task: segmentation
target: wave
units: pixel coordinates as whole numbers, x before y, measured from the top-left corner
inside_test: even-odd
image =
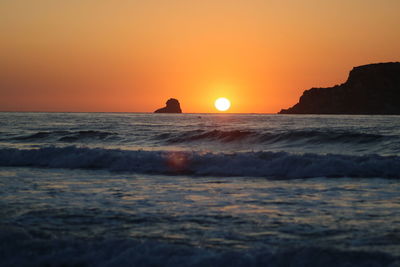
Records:
[[[231,131],[211,130],[213,131],[194,130],[179,134],[177,136],[165,135],[166,134],[157,136],[162,139],[166,138],[168,142],[173,143],[181,143],[194,141],[209,140],[217,140],[225,142],[230,142],[243,140],[257,135],[257,133],[252,131],[235,130]]]
[[[0,166],[17,166],[55,168],[84,169],[99,169],[113,171],[121,171],[137,173],[152,174],[180,175],[184,174],[198,176],[233,176],[262,177],[284,179],[318,177],[361,177],[400,178],[400,157],[394,156],[365,155],[361,156],[340,155],[330,154],[325,155],[313,154],[294,154],[283,152],[264,152],[214,153],[163,151],[122,150],[116,149],[90,148],[70,146],[68,147],[48,147],[37,149],[18,149],[12,148],[0,149]]]
[[[94,139],[98,139],[102,140],[107,138],[111,136],[117,135],[116,133],[110,132],[91,130],[87,130],[83,131],[42,131],[32,134],[19,136],[10,138],[11,140],[22,141],[37,141],[47,139],[55,140],[62,142],[74,142],[82,140]]]
[[[269,266],[273,267],[294,266],[320,266],[327,267],[346,266],[350,267],[361,266],[397,266],[400,262],[399,257],[384,252],[370,251],[346,251],[333,248],[322,248],[307,246],[274,250],[267,248],[261,248],[242,250],[219,250],[165,242],[155,240],[149,241],[141,241],[130,238],[111,239],[109,238],[81,240],[75,239],[46,239],[33,237],[26,231],[19,231],[8,226],[7,232],[0,231],[0,239],[5,245],[0,248],[2,255],[0,259],[0,265],[5,266],[239,266]]]
[[[393,137],[377,134],[373,134],[356,132],[308,130],[304,130],[281,132],[275,133],[238,130],[227,131],[217,130],[208,131],[202,130],[194,130],[174,135],[170,133],[158,134],[157,139],[166,141],[168,143],[180,143],[200,141],[209,141],[232,142],[245,141],[257,143],[293,142],[298,141],[302,141],[308,143],[361,143],[361,144],[381,141]]]
[[[39,238],[27,231],[14,227],[6,227],[0,233],[0,241],[5,245],[0,247],[2,254],[0,261],[0,266],[239,266],[269,266],[273,267],[284,266],[321,266],[325,267],[336,266],[398,266],[400,260],[397,256],[382,252],[374,251],[346,251],[333,248],[321,248],[309,246],[299,246],[295,248],[278,249],[276,250],[264,247],[244,250],[220,250],[166,242],[155,240],[136,240],[132,238],[103,238],[99,239],[91,238],[86,240],[69,238],[67,239]]]
[[[98,131],[90,130],[86,130],[88,131],[82,131],[74,132],[60,138],[59,141],[68,142],[72,142],[84,139],[105,139],[109,137],[117,134],[112,132]]]
[[[295,130],[280,132],[265,132],[253,130],[210,130],[199,129],[176,133],[170,132],[149,133],[147,137],[157,142],[161,142],[170,145],[203,142],[234,143],[257,144],[290,144],[294,143],[302,145],[325,144],[355,144],[361,145],[380,144],[385,141],[398,141],[398,136],[365,133],[348,131],[301,130]],[[114,132],[94,130],[68,131],[42,131],[31,134],[2,138],[0,140],[5,141],[32,142],[51,142],[74,143],[99,140],[106,141],[112,141],[118,138],[124,137]]]

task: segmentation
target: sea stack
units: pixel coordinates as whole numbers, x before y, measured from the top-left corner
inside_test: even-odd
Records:
[[[283,114],[400,114],[400,62],[391,62],[389,63],[382,63],[359,66],[352,69],[346,82],[342,84],[327,88],[312,88],[303,92],[303,94],[300,98],[299,102],[292,107],[287,109],[283,109],[278,113]]]
[[[178,100],[174,98],[170,98],[166,103],[166,106],[162,108],[156,110],[155,113],[182,113],[182,112],[179,101]]]

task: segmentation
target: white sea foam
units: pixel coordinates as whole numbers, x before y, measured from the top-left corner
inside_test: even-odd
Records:
[[[310,154],[293,154],[285,152],[253,152],[231,153],[209,153],[193,152],[125,150],[68,146],[70,147],[48,147],[37,149],[0,149],[0,166],[22,166],[52,168],[87,169],[100,169],[112,171],[123,171],[137,173],[160,174],[188,174],[198,176],[234,176],[267,177],[282,179],[293,178],[322,177],[365,177],[400,178],[400,157],[372,155],[357,156],[326,154],[328,155]]]

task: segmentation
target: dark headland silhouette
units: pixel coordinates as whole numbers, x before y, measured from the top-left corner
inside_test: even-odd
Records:
[[[300,98],[299,102],[289,109],[283,109],[278,113],[283,114],[400,114],[400,62],[392,62],[388,63],[381,63],[359,66],[352,69],[346,82],[342,84],[327,88],[312,88],[303,92],[303,94]]]
[[[177,99],[171,98],[166,102],[166,106],[162,108],[156,110],[155,113],[182,113],[182,112],[179,101]]]

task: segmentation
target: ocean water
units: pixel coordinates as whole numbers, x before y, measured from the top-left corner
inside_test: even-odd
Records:
[[[0,114],[0,266],[325,266],[400,266],[400,116],[349,116],[226,114],[175,114],[69,113],[4,113]]]

